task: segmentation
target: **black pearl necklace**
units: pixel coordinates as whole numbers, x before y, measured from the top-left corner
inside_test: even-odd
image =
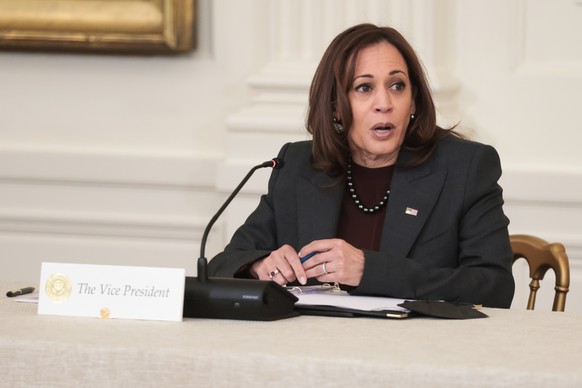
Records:
[[[361,202],[359,198],[356,193],[355,186],[353,181],[352,172],[351,157],[348,161],[347,170],[347,181],[348,189],[350,193],[352,199],[357,207],[365,213],[368,214],[373,214],[381,210],[386,204],[388,200],[390,193],[390,189],[387,190],[386,194],[377,206],[369,207],[369,208],[364,206]]]

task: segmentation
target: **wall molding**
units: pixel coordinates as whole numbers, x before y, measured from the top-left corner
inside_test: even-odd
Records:
[[[181,189],[203,192],[213,192],[224,183],[240,180],[254,162],[246,158],[228,158],[216,155],[190,155],[146,153],[77,149],[52,150],[24,148],[0,148],[0,184],[8,182],[25,185],[66,185],[126,187],[148,190],[152,188]],[[546,166],[544,171],[540,171],[536,166],[506,166],[500,181],[503,188],[506,201],[521,205],[566,207],[582,208],[582,170],[574,169],[567,171]],[[265,188],[248,192],[261,193]],[[246,130],[239,127],[244,136]],[[245,145],[239,143],[239,147],[244,149]],[[281,131],[281,135],[286,135],[285,131]],[[254,123],[248,122],[249,128]],[[295,135],[302,135],[295,130]],[[255,164],[263,161],[258,159]]]
[[[172,190],[187,190],[200,193],[212,193],[218,190],[226,191],[243,177],[251,166],[263,161],[257,160],[227,158],[215,155],[208,156],[144,153],[135,154],[116,151],[108,152],[101,150],[60,150],[0,148],[0,184],[7,183],[22,185],[47,185],[116,187],[126,187],[138,190],[149,190],[153,188]],[[503,188],[506,201],[512,205],[582,209],[582,171],[573,170],[567,171],[548,168],[542,172],[537,167],[517,166],[510,166],[505,168],[500,182]],[[262,184],[258,186],[251,184],[248,193],[261,194],[267,189]],[[245,148],[245,144],[239,144],[240,148]]]
[[[216,172],[219,158],[215,156],[136,154],[113,151],[78,150],[8,149],[0,149],[0,186],[10,187],[11,192],[21,192],[23,197],[31,198],[29,207],[26,201],[4,208],[0,202],[0,234],[17,235],[84,236],[131,239],[154,239],[158,241],[188,242],[199,241],[210,217],[205,214],[195,215],[191,209],[187,209],[189,214],[179,215],[173,214],[167,215],[150,202],[150,194],[159,192],[192,196],[194,203],[198,197],[202,202],[213,196],[218,204],[220,198],[214,194],[216,183]],[[79,201],[74,193],[90,192],[96,188],[107,191],[109,195],[97,209],[79,206],[69,209],[53,209],[48,201],[42,201],[43,192],[55,190],[71,191],[68,197],[59,200],[64,203]],[[119,191],[119,202],[127,201],[127,191],[137,201],[143,201],[144,212],[124,212],[115,207],[107,208],[108,203]],[[156,211],[147,212],[150,207]],[[219,224],[216,229],[222,228]]]
[[[214,155],[201,155],[167,154],[140,152],[134,152],[130,150],[108,150],[80,148],[70,149],[57,149],[4,147],[0,149],[0,182],[12,181],[21,183],[104,185],[114,186],[119,185],[147,188],[151,187],[212,188],[215,184],[216,166],[221,157]]]
[[[515,0],[507,3],[508,12],[512,21],[508,40],[510,43],[510,63],[517,75],[523,77],[533,77],[548,76],[552,78],[578,78],[582,77],[582,64],[580,60],[562,60],[559,58],[553,58],[551,55],[542,62],[529,59],[527,49],[528,37],[527,33],[528,21],[527,13],[529,0]],[[576,13],[576,5],[572,4],[572,11]]]
[[[561,203],[569,207],[578,207],[582,208],[582,198],[580,194],[582,191],[582,170],[576,170],[566,171],[562,168],[558,167],[554,169],[547,167],[542,171],[536,166],[529,167],[525,166],[519,167],[505,166],[500,183],[504,190],[504,196],[506,200],[535,203],[540,204],[557,204]]]
[[[24,210],[12,211],[1,209],[0,214],[0,233],[36,235],[86,236],[114,238],[130,238],[184,241],[191,242],[200,240],[205,227],[208,221],[202,217],[163,217],[122,215],[115,213],[92,212],[74,213],[53,212],[49,210],[37,211],[28,211]]]

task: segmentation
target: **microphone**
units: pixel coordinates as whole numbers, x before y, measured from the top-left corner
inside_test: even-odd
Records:
[[[294,304],[298,299],[274,281],[264,281],[249,279],[219,278],[209,278],[207,268],[208,261],[205,256],[205,247],[209,232],[214,224],[226,208],[239,192],[257,169],[268,167],[279,170],[283,165],[282,160],[275,158],[253,167],[247,174],[208,223],[201,240],[200,255],[197,264],[198,277],[186,277],[183,317],[234,319],[270,321],[299,315],[294,309]]]

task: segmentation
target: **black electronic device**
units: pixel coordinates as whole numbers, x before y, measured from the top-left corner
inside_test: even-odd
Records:
[[[264,281],[249,279],[219,278],[208,278],[207,267],[208,261],[205,256],[205,245],[211,227],[257,169],[268,167],[275,169],[282,167],[282,162],[276,158],[254,167],[250,170],[210,221],[205,230],[201,242],[200,255],[197,265],[198,277],[186,277],[183,316],[188,317],[271,321],[299,315],[293,308],[297,298],[283,287],[273,281]]]

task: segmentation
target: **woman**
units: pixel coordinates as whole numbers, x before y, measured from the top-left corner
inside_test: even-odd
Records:
[[[263,196],[258,207],[236,232],[226,249],[209,262],[212,276],[247,277],[274,281],[282,285],[292,283],[338,282],[352,294],[385,296],[414,299],[438,299],[508,308],[513,297],[514,283],[511,271],[512,255],[507,229],[508,221],[503,212],[502,190],[497,183],[501,173],[499,157],[492,147],[461,139],[452,131],[437,127],[435,109],[425,75],[414,50],[396,30],[363,23],[341,32],[328,47],[318,67],[310,89],[307,129],[313,136],[313,141],[285,144],[278,156],[285,165],[271,174],[268,194]]]

